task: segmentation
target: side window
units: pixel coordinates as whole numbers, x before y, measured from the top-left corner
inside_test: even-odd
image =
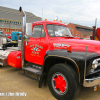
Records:
[[[45,37],[45,33],[44,30],[43,25],[37,25],[33,27],[32,37]]]

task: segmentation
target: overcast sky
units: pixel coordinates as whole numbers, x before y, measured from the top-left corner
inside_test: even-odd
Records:
[[[19,9],[20,6],[22,6],[23,10],[26,11],[31,12],[37,16],[42,17],[42,10],[43,12],[43,20],[47,18],[47,19],[51,21],[55,19],[56,16],[58,16],[58,20],[62,20],[62,22],[67,24],[71,23],[78,24],[91,27],[95,25],[95,20],[97,17],[97,27],[100,27],[100,0],[0,0],[0,6],[8,7],[11,8],[15,9]]]

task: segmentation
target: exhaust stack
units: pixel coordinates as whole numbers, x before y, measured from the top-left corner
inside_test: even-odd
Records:
[[[24,36],[25,34],[25,27],[26,19],[26,15],[24,11],[22,11],[22,7],[20,7],[19,10],[21,13],[23,17],[23,29],[22,27],[23,31],[22,29]]]
[[[23,12],[22,7],[20,7],[19,10],[21,12],[23,19],[22,34],[22,38],[21,49],[21,54],[22,64],[22,68],[24,65],[24,39],[23,38],[25,34],[25,27],[26,19],[26,15],[24,11]]]

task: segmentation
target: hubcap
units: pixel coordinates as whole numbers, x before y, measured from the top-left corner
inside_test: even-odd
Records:
[[[68,83],[66,78],[63,74],[59,73],[55,73],[52,77],[52,84],[53,88],[55,91],[57,93],[61,95],[63,95],[67,92],[68,88]]]

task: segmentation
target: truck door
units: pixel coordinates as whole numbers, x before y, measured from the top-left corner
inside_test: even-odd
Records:
[[[45,43],[46,40],[44,39],[46,39],[45,35],[46,37],[44,30],[43,25],[35,25],[34,27],[33,25],[32,36],[31,35],[29,41],[26,42],[25,51],[25,60],[32,63],[39,64],[41,65],[44,58],[43,59],[43,55],[40,54],[43,53],[43,49],[47,47],[48,46],[47,43]],[[41,37],[42,39],[43,40],[44,40],[42,44],[41,43]]]

